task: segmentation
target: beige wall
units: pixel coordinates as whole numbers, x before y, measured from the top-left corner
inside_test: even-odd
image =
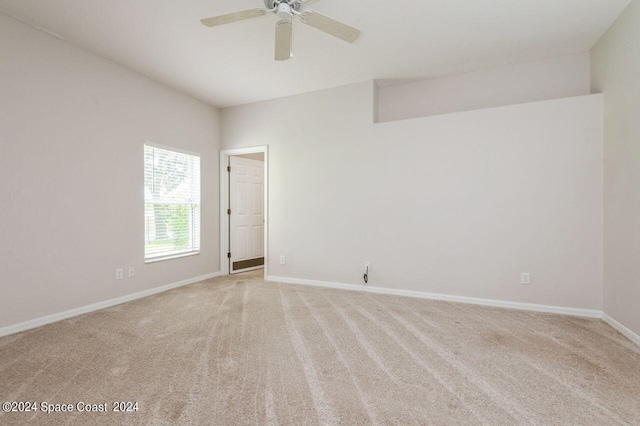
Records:
[[[590,94],[590,63],[589,52],[581,54],[552,58],[534,62],[464,74],[389,86],[381,86],[378,95],[378,121],[383,122],[484,108],[576,96],[586,95]]]
[[[373,124],[375,83],[371,82],[221,110],[222,144],[225,149],[269,144],[270,196],[269,223],[269,275],[361,285],[364,261],[372,262],[371,286],[600,310],[602,306],[602,209],[603,162],[602,143],[602,99],[600,95],[579,97],[377,124]],[[533,286],[520,286],[520,272],[531,272]],[[287,265],[279,264],[279,255],[287,255]]]
[[[592,50],[592,91],[604,93],[604,110],[605,190],[604,194],[605,222],[605,243],[604,308],[606,313],[636,333],[640,334],[640,203],[640,2],[635,0],[627,9]]]
[[[0,327],[10,325],[198,276],[219,271],[218,220],[218,111],[213,108],[0,14],[0,197],[2,204],[0,217]],[[199,152],[202,156],[202,255],[148,265],[143,264],[144,235],[143,230],[143,145],[146,140]],[[136,277],[115,281],[115,269],[136,267]]]

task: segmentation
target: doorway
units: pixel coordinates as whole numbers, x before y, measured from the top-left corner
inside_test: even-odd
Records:
[[[267,237],[268,233],[268,148],[263,147],[223,150],[220,157],[220,200],[221,272],[226,275],[262,269],[267,277],[268,253]]]

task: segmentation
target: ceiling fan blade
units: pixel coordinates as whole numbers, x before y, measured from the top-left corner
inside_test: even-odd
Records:
[[[200,20],[202,24],[209,27],[213,27],[244,20],[258,17],[266,15],[266,10],[262,9],[251,9],[243,11],[205,19]]]
[[[283,61],[291,59],[292,55],[292,25],[290,21],[284,20],[280,20],[276,25],[275,55],[275,59],[278,61]]]
[[[314,11],[307,11],[309,12],[302,21],[307,24],[319,30],[338,38],[350,43],[354,43],[360,36],[361,32],[357,29],[347,25]]]

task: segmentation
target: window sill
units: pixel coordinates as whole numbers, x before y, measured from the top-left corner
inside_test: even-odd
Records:
[[[189,252],[159,257],[149,259],[145,259],[145,264],[156,263],[165,261],[170,260],[199,255],[201,251],[192,251],[194,252]]]

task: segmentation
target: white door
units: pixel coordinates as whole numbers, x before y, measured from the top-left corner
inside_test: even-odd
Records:
[[[230,161],[229,186],[229,202],[230,210],[229,219],[230,233],[230,273],[233,274],[263,267],[264,263],[264,162],[255,160],[231,156]]]

